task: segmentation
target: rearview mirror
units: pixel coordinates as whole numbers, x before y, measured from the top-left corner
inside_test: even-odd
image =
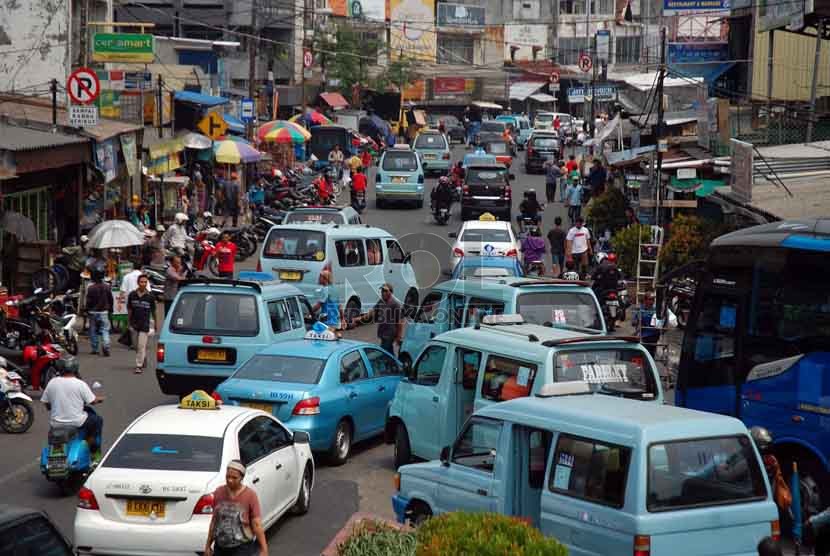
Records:
[[[308,433],[303,431],[295,431],[293,434],[293,441],[296,445],[297,443],[301,444],[307,444],[311,441]]]
[[[449,232],[448,235],[449,238],[457,238],[457,232]]]
[[[446,447],[443,447],[440,453],[440,460],[443,466],[449,466],[450,456],[450,447],[448,446],[444,446]]]

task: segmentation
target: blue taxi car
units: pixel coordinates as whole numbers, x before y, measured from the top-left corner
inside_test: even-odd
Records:
[[[396,144],[393,148],[386,150],[378,163],[375,186],[376,202],[378,208],[383,208],[388,202],[397,201],[409,201],[414,202],[417,208],[422,208],[424,200],[424,185],[425,179],[424,168],[418,155],[405,144]]]
[[[450,279],[479,278],[509,278],[524,277],[524,272],[521,265],[516,257],[464,256],[455,267]]]
[[[396,358],[374,344],[340,339],[318,322],[306,335],[304,339],[279,342],[259,352],[217,388],[215,392],[225,403],[261,409],[274,416],[292,430],[306,432],[310,435],[312,451],[326,452],[332,465],[346,463],[354,443],[383,433],[387,409],[402,375],[402,367]]]

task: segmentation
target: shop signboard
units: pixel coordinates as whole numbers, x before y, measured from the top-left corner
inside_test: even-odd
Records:
[[[452,95],[462,95],[466,93],[466,79],[462,77],[436,77],[433,81],[433,92],[435,96]]]
[[[728,59],[728,42],[724,41],[712,41],[710,42],[672,42],[668,43],[667,55],[669,64],[693,63],[708,62],[718,62]]]
[[[511,60],[511,47],[518,47],[514,55],[515,61],[529,60],[533,60],[533,45],[544,45],[548,44],[548,33],[549,27],[545,24],[517,24],[513,23],[504,25],[504,60]]]
[[[611,35],[609,30],[597,30],[596,35],[596,49],[598,61],[603,61],[608,62],[610,53],[610,39]]]
[[[435,30],[435,0],[389,0],[390,18],[390,56],[395,60],[402,58],[428,62],[436,62],[437,34]]]
[[[328,3],[333,16],[357,18],[372,21],[383,22],[386,18],[386,0],[329,0]]]
[[[154,37],[150,34],[126,33],[95,33],[93,41],[93,54],[92,58],[94,62],[151,63],[155,60],[154,49]]]
[[[719,11],[723,10],[726,11],[730,10],[731,4],[731,0],[663,0],[663,15],[674,15],[680,13],[707,12]]]
[[[485,22],[485,8],[481,7],[460,4],[446,3],[438,3],[438,25],[461,26],[467,27],[474,26],[484,26]]]
[[[610,101],[616,99],[617,93],[617,89],[616,85],[604,84],[598,84],[593,86],[587,85],[572,87],[568,88],[568,102],[572,104],[583,103],[587,96],[590,100],[593,88],[594,100],[599,102]]]
[[[752,200],[752,192],[754,175],[754,148],[753,144],[730,138],[731,148],[730,184],[732,192],[732,196],[745,203],[750,203]]]

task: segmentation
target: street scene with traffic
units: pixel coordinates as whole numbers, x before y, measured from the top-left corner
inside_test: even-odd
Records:
[[[828,319],[830,123],[827,105],[830,5],[820,0],[761,13],[748,6],[666,1],[657,6],[518,2],[495,20],[491,6],[408,0],[293,5],[253,0],[223,12],[133,1],[68,0],[63,8],[37,0],[0,8],[0,64],[0,364],[0,555],[519,555],[830,555],[830,480]],[[43,44],[13,30],[15,23],[48,33],[61,24],[72,40]],[[783,61],[808,46],[816,64],[794,70]],[[581,12],[583,38],[561,32]]]

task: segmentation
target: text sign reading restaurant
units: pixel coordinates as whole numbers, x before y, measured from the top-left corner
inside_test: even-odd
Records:
[[[149,34],[127,33],[95,33],[93,43],[93,61],[98,62],[152,63],[154,59],[154,36]]]

